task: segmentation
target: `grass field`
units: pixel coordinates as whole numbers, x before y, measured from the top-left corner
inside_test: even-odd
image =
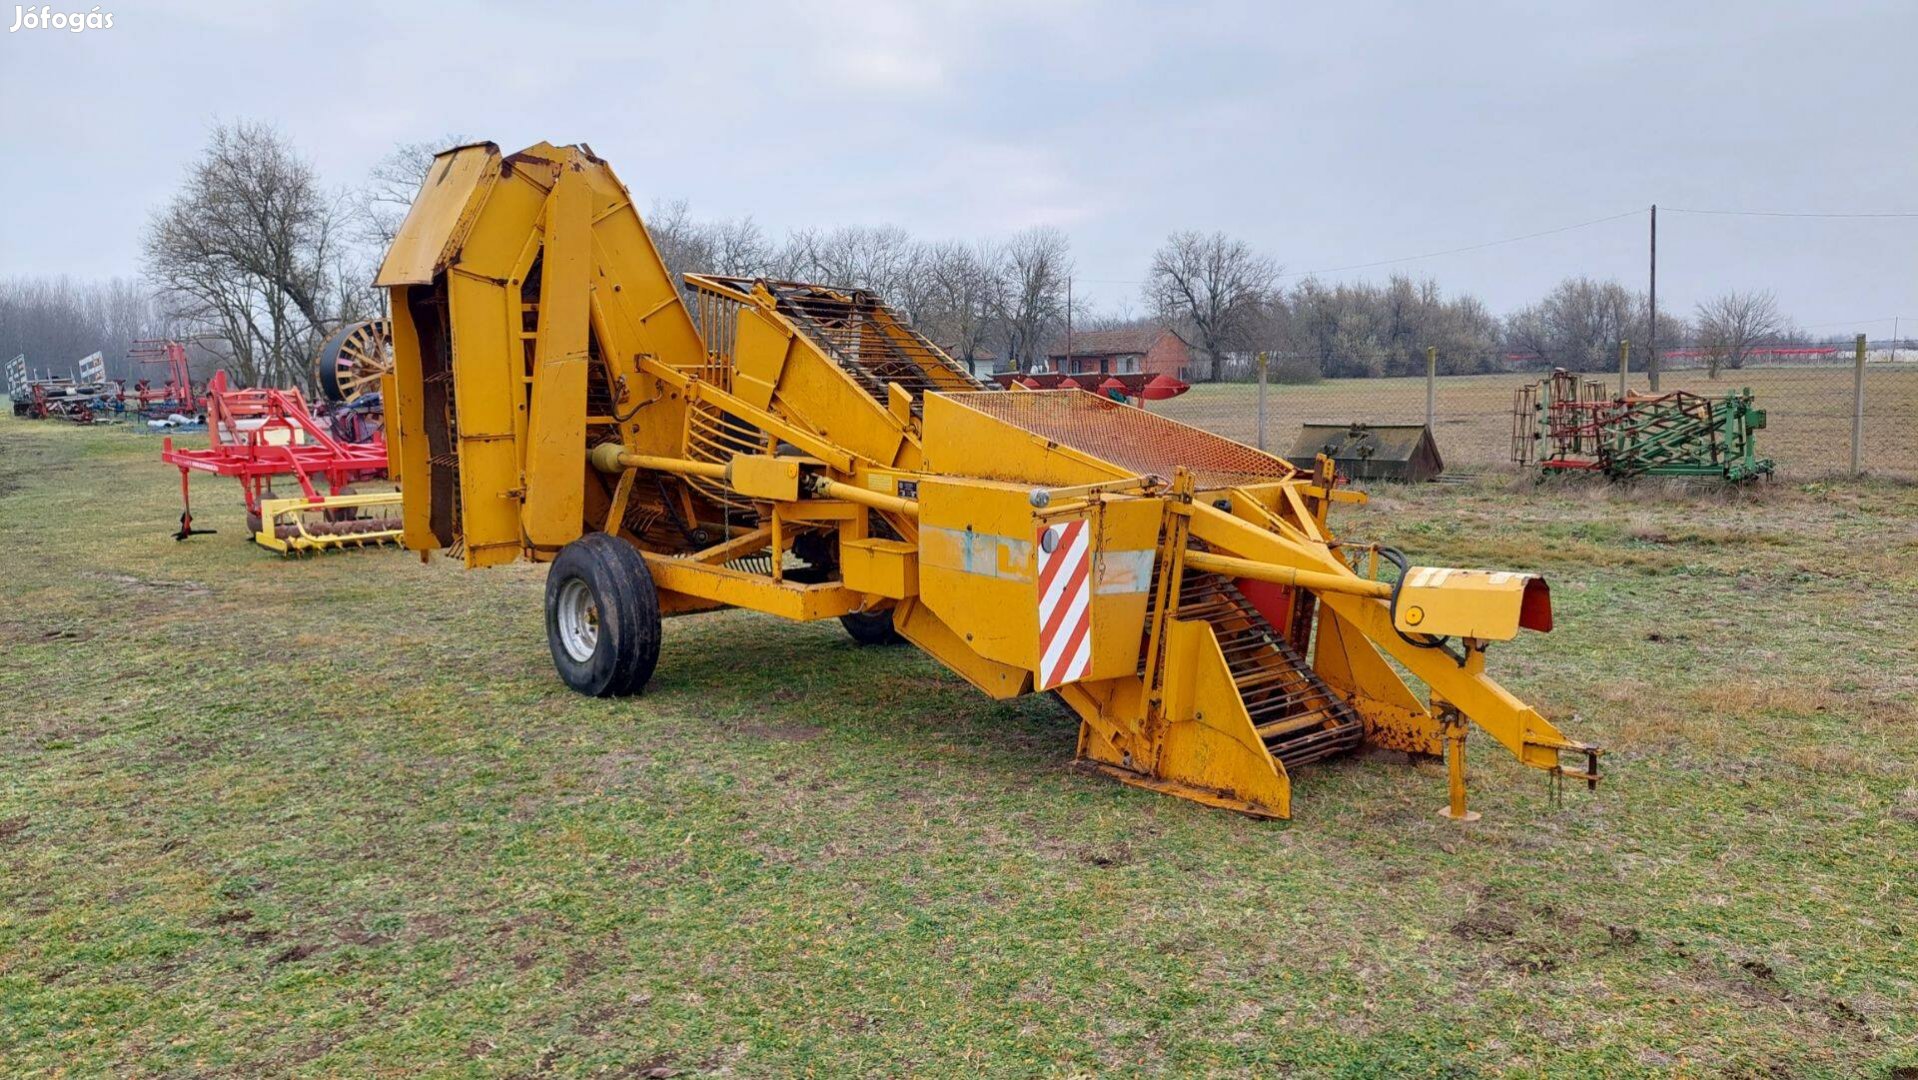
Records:
[[[1756,437],[1760,455],[1774,459],[1781,474],[1802,480],[1849,471],[1855,376],[1851,367],[1797,367],[1729,370],[1714,382],[1701,370],[1668,371],[1660,382],[1663,390],[1683,389],[1714,396],[1749,387],[1768,414],[1768,426]],[[1287,454],[1305,422],[1421,422],[1425,415],[1426,388],[1424,378],[1329,379],[1306,385],[1274,385],[1268,388],[1268,449]],[[1514,391],[1539,375],[1500,374],[1441,378],[1436,385],[1434,434],[1448,468],[1474,471],[1510,464]],[[1863,458],[1866,470],[1891,477],[1918,478],[1918,364],[1871,366],[1866,375]],[[1152,406],[1155,410],[1251,444],[1257,435],[1257,387],[1249,384],[1199,384],[1178,398]],[[1648,390],[1643,374],[1633,373],[1632,390]]]
[[[508,1075],[1565,1075],[1912,1076],[1918,1043],[1918,487],[1786,482],[1732,495],[1510,481],[1391,490],[1343,518],[1347,535],[1389,537],[1419,560],[1542,570],[1552,576],[1560,628],[1493,651],[1493,672],[1569,730],[1609,748],[1605,785],[1551,801],[1544,779],[1475,739],[1473,827],[1441,822],[1442,770],[1381,754],[1302,770],[1291,823],[1256,823],[1071,771],[1074,723],[1046,698],[995,705],[909,649],[858,650],[839,630],[729,612],[672,622],[657,679],[645,698],[610,703],[570,695],[550,672],[535,567],[471,573],[386,549],[285,563],[242,541],[238,491],[216,480],[195,487],[209,536],[174,543],[177,483],[150,436],[0,421],[0,1073],[10,1076]]]

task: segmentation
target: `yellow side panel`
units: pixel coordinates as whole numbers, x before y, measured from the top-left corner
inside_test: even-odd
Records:
[[[1251,723],[1211,627],[1201,622],[1172,619],[1167,622],[1166,728],[1156,777],[1211,791],[1257,805],[1280,817],[1289,817],[1289,784],[1282,767],[1269,755]]]
[[[527,247],[529,239],[537,238],[544,214],[547,191],[516,173],[493,186],[483,218],[467,235],[459,251],[456,270],[489,278],[506,279],[513,273]]]
[[[1030,691],[1032,683],[1031,671],[1018,666],[999,663],[979,655],[959,633],[945,623],[923,603],[907,599],[895,609],[894,620],[895,629],[914,644],[991,697],[1001,700],[1016,697]]]
[[[456,273],[449,276],[449,309],[453,337],[459,351],[454,369],[459,446],[461,508],[467,564],[476,567],[514,561],[521,549],[520,505],[521,471],[515,440],[515,413],[525,402],[523,353],[517,335],[508,335],[504,312],[508,291],[502,286]]]
[[[922,422],[923,469],[951,475],[966,475],[1045,486],[1068,486],[1128,477],[1126,471],[1086,460],[1080,455],[1063,451],[1039,437],[975,410],[954,403],[938,394],[927,394],[923,404]]]
[[[398,462],[402,475],[415,478],[413,484],[402,484],[403,500],[402,510],[403,542],[409,550],[432,551],[441,545],[431,529],[431,485],[429,477],[429,448],[425,431],[425,415],[417,329],[413,324],[406,286],[392,290],[390,307],[393,324],[392,342],[394,371],[387,381],[394,386],[394,396],[385,398],[387,419],[386,432],[389,462]]]
[[[500,174],[500,157],[497,145],[486,143],[457,148],[437,155],[383,262],[374,284],[380,287],[430,284],[436,273],[455,258],[466,235],[485,203],[488,193]]]
[[[829,359],[802,338],[795,340],[780,377],[778,398],[795,406],[784,411],[809,418],[820,434],[857,455],[880,464],[912,469],[917,455],[903,435],[900,423],[878,402],[872,399]]]
[[[522,549],[521,505],[523,448],[520,442],[528,396],[517,289],[502,284],[518,263],[543,214],[546,192],[517,174],[494,185],[482,220],[473,227],[459,252],[459,263],[446,275],[454,351],[454,394],[458,429],[462,531],[467,565],[477,567],[515,561]],[[583,482],[577,475],[568,485],[578,490]]]
[[[925,605],[965,641],[970,649],[989,659],[1031,671],[1038,665],[1038,598],[1036,594],[1036,529],[1026,489],[980,482],[927,480],[919,484],[920,593]]]
[[[628,346],[678,368],[705,363],[705,346],[664,262],[630,200],[630,195],[608,165],[581,156],[582,172],[594,196],[593,228],[601,274],[594,282],[603,295],[609,294],[637,335]]]
[[[738,312],[734,342],[733,393],[757,408],[768,409],[784,371],[793,340],[791,332],[777,321],[754,307],[742,307]]]
[[[1153,566],[1165,504],[1160,499],[1115,499],[1102,502],[1098,515],[1098,531],[1094,552],[1091,610],[1092,659],[1084,679],[1093,680],[1135,674],[1138,668]]]
[[[526,496],[522,515],[527,540],[535,547],[558,548],[581,536],[583,528],[583,495],[586,472],[586,424],[591,275],[590,207],[584,181],[578,172],[563,170],[548,200],[535,366],[526,439]]]

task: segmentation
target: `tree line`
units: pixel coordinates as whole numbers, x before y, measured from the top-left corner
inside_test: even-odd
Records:
[[[1646,295],[1617,282],[1569,277],[1535,302],[1499,318],[1476,296],[1447,293],[1435,279],[1396,275],[1381,283],[1292,279],[1274,258],[1223,232],[1175,231],[1153,253],[1139,291],[1140,310],[1103,311],[1072,295],[1070,238],[1056,227],[1032,227],[1000,239],[924,239],[891,225],[793,229],[775,239],[751,218],[702,219],[685,200],[656,201],[643,217],[670,270],[809,281],[876,292],[974,372],[1040,367],[1068,332],[1154,324],[1172,327],[1193,349],[1189,378],[1247,378],[1261,352],[1279,379],[1423,374],[1430,347],[1443,374],[1476,373],[1520,363],[1577,370],[1615,370],[1621,340],[1634,342],[1634,366],[1642,368],[1652,328]],[[120,375],[127,341],[148,335],[192,338],[203,367],[224,366],[240,383],[312,386],[312,359],[322,341],[342,324],[383,314],[383,299],[369,283],[437,149],[462,140],[398,145],[356,188],[331,189],[284,135],[264,123],[241,121],[217,125],[172,198],[153,212],[143,238],[142,279],[90,283],[28,278],[0,281],[0,353],[26,352],[38,366],[57,366],[99,348]],[[1801,339],[1768,292],[1729,292],[1698,305],[1688,318],[1661,310],[1656,327],[1660,344],[1703,348],[1712,370],[1741,366],[1762,345]]]

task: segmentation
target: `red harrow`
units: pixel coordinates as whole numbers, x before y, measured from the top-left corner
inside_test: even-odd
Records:
[[[327,423],[314,417],[298,391],[268,388],[229,389],[224,371],[214,373],[204,401],[210,444],[206,449],[177,449],[170,436],[164,441],[161,459],[180,468],[183,508],[177,540],[216,531],[193,528],[188,476],[195,471],[239,478],[254,541],[287,555],[338,547],[376,545],[399,540],[398,491],[358,492],[351,486],[358,482],[385,479],[389,471],[384,440],[353,444],[337,437]],[[296,497],[275,497],[273,480],[290,476],[301,491]]]

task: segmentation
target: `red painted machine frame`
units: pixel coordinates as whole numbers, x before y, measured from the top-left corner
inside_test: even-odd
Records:
[[[139,379],[134,388],[138,413],[147,414],[180,412],[189,414],[196,411],[197,396],[192,385],[189,362],[185,345],[179,341],[155,339],[134,340],[128,354],[129,359],[140,364],[165,364],[166,378],[163,387],[153,388],[151,379]]]
[[[1029,373],[1008,372],[995,374],[993,379],[1007,389],[1017,385],[1030,389],[1082,389],[1108,396],[1119,394],[1129,399],[1144,401],[1167,399],[1185,393],[1190,387],[1187,383],[1163,374],[1133,373],[1106,375],[1086,373],[1076,376],[1055,372],[1039,372]]]
[[[192,529],[188,476],[195,471],[240,479],[248,514],[256,518],[261,514],[261,498],[276,477],[293,476],[307,501],[319,503],[357,480],[385,477],[389,465],[383,437],[361,445],[342,441],[312,415],[299,391],[267,388],[229,390],[224,370],[211,378],[204,401],[210,445],[205,449],[176,449],[170,436],[163,441],[162,460],[180,468],[183,509],[178,539],[209,531]],[[327,489],[323,494],[315,483],[324,483]]]

